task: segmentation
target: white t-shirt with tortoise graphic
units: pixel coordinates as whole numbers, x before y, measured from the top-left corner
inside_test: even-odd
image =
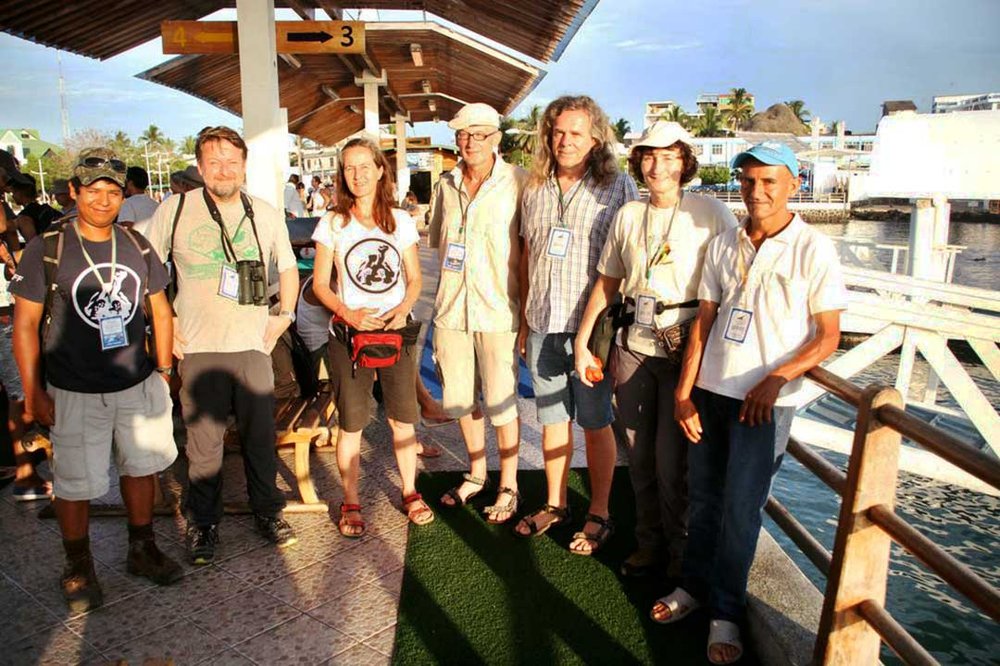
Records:
[[[377,227],[366,228],[353,215],[345,226],[342,216],[332,212],[325,215],[316,226],[312,239],[333,250],[336,271],[338,295],[349,309],[376,308],[378,316],[394,308],[404,300],[407,282],[403,260],[404,251],[420,241],[414,220],[404,211],[393,209],[396,226],[394,234],[387,234]]]

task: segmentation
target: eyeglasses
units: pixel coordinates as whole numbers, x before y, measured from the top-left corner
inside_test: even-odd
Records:
[[[99,168],[108,165],[116,172],[125,173],[127,170],[126,164],[122,161],[117,159],[107,159],[99,157],[88,157],[80,161],[78,165],[90,168]]]
[[[481,142],[499,132],[499,130],[495,130],[492,132],[486,133],[476,132],[472,133],[462,130],[456,131],[456,140],[463,143],[468,141],[471,138]]]

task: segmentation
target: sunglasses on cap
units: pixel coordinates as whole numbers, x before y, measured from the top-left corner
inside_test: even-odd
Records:
[[[118,159],[107,159],[100,157],[93,156],[82,159],[78,165],[90,168],[99,168],[108,165],[116,172],[124,173],[127,171],[127,167],[125,163]]]

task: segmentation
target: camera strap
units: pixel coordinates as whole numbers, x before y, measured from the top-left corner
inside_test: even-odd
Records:
[[[235,264],[239,259],[234,245],[230,237],[218,207],[215,202],[209,195],[206,189],[203,189],[203,197],[211,217],[220,226],[220,239],[227,261]],[[248,196],[241,191],[240,199],[244,209],[244,219],[249,219],[258,251],[258,259],[263,263],[263,254],[256,226],[251,202]]]

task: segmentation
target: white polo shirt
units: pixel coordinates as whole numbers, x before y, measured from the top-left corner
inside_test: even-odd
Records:
[[[763,242],[756,251],[745,230],[745,224],[720,234],[709,243],[698,293],[699,299],[719,303],[718,314],[708,338],[696,386],[721,395],[742,400],[749,391],[775,369],[792,358],[815,334],[813,316],[821,312],[846,309],[847,297],[836,247],[831,239],[808,225],[796,214],[783,231]],[[779,393],[776,406],[794,405],[792,394],[799,390],[801,377],[786,384]],[[749,324],[743,329],[730,318],[744,316],[737,309],[752,313]],[[747,283],[741,287],[745,270]]]

